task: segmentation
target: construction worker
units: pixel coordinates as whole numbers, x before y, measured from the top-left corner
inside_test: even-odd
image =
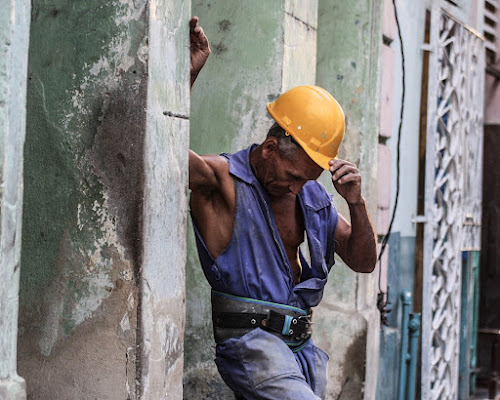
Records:
[[[327,354],[312,344],[311,336],[311,308],[320,302],[330,269],[333,265],[335,251],[353,271],[370,273],[376,264],[376,245],[375,236],[361,191],[361,176],[356,166],[349,162],[335,158],[344,134],[345,122],[344,113],[335,99],[323,89],[315,86],[300,86],[290,90],[266,107],[275,121],[264,141],[233,154],[199,156],[191,150],[189,156],[189,186],[191,190],[191,211],[200,260],[206,277],[212,288],[212,310],[216,352],[216,364],[223,379],[235,393],[237,399],[323,399],[325,395]],[[211,52],[208,41],[195,16],[190,23],[191,53],[191,86]],[[328,193],[316,180],[324,170],[330,171],[333,185],[349,206],[351,224],[338,214]],[[298,250],[303,241],[308,251]]]

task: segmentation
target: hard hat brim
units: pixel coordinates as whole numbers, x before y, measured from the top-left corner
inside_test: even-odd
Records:
[[[273,107],[273,103],[269,103],[266,107],[268,112],[275,121],[290,135],[294,138],[294,139],[312,160],[323,169],[328,171],[330,168],[329,162],[337,156],[329,157],[322,154],[309,148],[302,140],[292,133],[274,111]]]
[[[307,147],[302,141],[298,139],[293,136],[295,141],[296,141],[309,157],[319,166],[325,170],[329,171],[330,167],[329,162],[333,159],[337,158],[335,157],[337,156],[333,157],[326,156],[316,151],[314,151]]]

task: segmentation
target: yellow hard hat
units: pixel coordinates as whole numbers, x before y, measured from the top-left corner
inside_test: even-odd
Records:
[[[290,135],[295,139],[312,160],[324,169],[329,171],[329,161],[336,157],[345,132],[345,117],[342,108],[330,93],[318,86],[299,86],[289,90],[267,105],[267,110],[274,120]]]

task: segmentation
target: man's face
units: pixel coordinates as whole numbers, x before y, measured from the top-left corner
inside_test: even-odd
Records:
[[[260,180],[262,184],[269,194],[271,198],[278,198],[287,195],[291,193],[297,195],[304,185],[309,180],[316,180],[321,174],[323,169],[316,164],[302,149],[298,148],[291,160],[280,155],[279,151],[275,151],[269,158]]]

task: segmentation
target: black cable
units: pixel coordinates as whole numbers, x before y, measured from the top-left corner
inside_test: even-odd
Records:
[[[380,252],[377,261],[379,264],[379,274],[378,281],[379,293],[377,305],[381,313],[381,320],[384,325],[387,325],[387,313],[391,311],[387,309],[388,302],[386,297],[387,293],[382,291],[381,284],[382,267],[381,258],[385,250],[390,237],[391,232],[397,209],[400,189],[400,146],[402,130],[403,117],[405,97],[405,60],[401,30],[396,5],[396,0],[392,0],[396,25],[400,44],[401,59],[402,77],[402,88],[400,114],[400,119],[398,129],[397,143],[396,174],[396,184],[395,199],[392,214],[387,233],[383,238]]]

